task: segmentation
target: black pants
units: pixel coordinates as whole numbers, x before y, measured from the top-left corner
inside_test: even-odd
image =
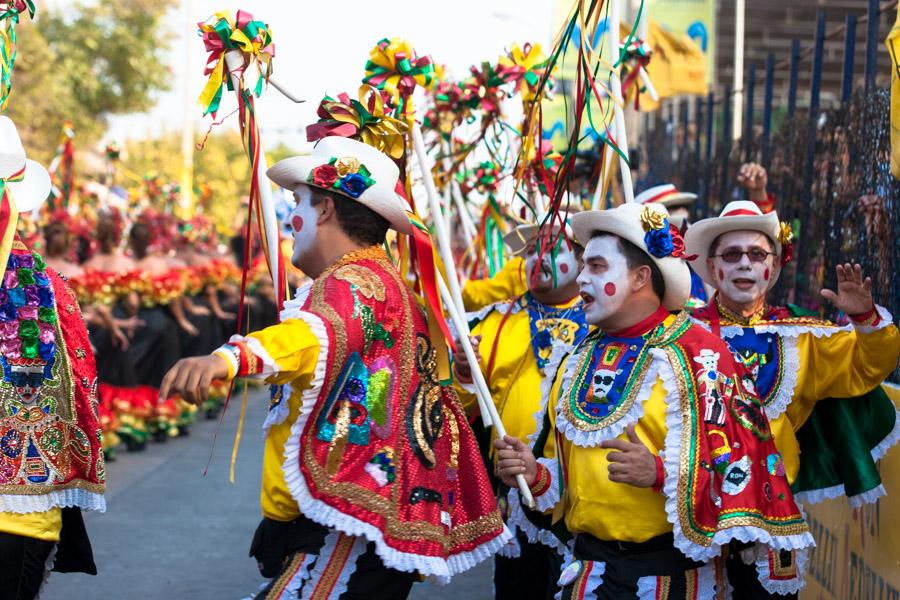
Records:
[[[760,582],[755,564],[746,565],[739,555],[739,550],[733,547],[726,561],[726,569],[729,582],[733,588],[732,600],[797,600],[798,593],[788,595],[772,594],[765,590]]]
[[[45,573],[47,560],[56,543],[5,533],[0,533],[0,600],[31,600],[36,597],[43,581]]]
[[[272,581],[256,598],[260,600],[277,597],[280,593],[279,584],[287,570],[296,570],[298,560],[302,560],[303,555],[318,555],[322,550],[330,530],[302,516],[292,522],[281,522],[264,518],[258,527],[251,546],[250,555],[257,559],[261,574],[265,577],[271,577]],[[346,591],[340,595],[340,600],[406,600],[417,575],[387,568],[375,552],[375,543],[367,543],[364,552],[355,559],[355,569],[349,579]],[[317,585],[314,578],[306,581],[303,585]],[[309,569],[314,570],[314,561]],[[320,557],[324,560],[330,557]]]
[[[524,533],[518,532],[517,539],[522,550],[518,558],[495,557],[494,580],[495,600],[552,600],[557,589],[557,582],[559,577],[562,558],[554,549],[539,543],[533,544],[528,542]]]
[[[576,559],[593,563],[605,563],[605,571],[597,580],[603,579],[601,584],[586,577],[579,577],[573,582],[562,588],[562,600],[579,600],[589,594],[594,594],[598,600],[617,600],[637,597],[639,579],[651,577],[658,578],[659,586],[667,588],[670,598],[685,598],[688,582],[698,576],[703,563],[690,560],[674,547],[672,534],[663,535],[641,543],[624,543],[604,541],[585,534],[579,534],[576,538],[574,553]],[[583,564],[581,572],[586,575],[588,566]],[[594,564],[593,573],[599,573],[599,568]]]

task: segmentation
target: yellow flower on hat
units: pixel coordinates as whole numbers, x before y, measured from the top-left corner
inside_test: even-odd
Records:
[[[778,238],[781,245],[786,245],[790,244],[793,240],[793,234],[792,229],[787,222],[780,222],[780,229]]]
[[[342,178],[350,174],[357,173],[360,168],[360,161],[355,157],[350,156],[338,158],[335,163],[335,167],[338,173],[338,176]]]
[[[656,230],[663,229],[665,225],[665,215],[658,211],[653,209],[648,206],[644,206],[640,216],[640,221],[645,232],[649,232],[651,230]]]

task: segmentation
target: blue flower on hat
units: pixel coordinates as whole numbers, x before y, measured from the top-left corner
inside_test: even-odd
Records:
[[[340,180],[340,188],[344,193],[353,198],[357,198],[369,187],[368,184],[367,178],[358,173],[352,173]]]
[[[644,237],[644,242],[647,249],[648,253],[657,258],[663,258],[672,255],[674,249],[674,245],[668,221],[666,218],[663,228],[647,230]]]

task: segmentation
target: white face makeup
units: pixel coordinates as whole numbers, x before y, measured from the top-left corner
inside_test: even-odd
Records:
[[[311,204],[311,192],[307,186],[298,186],[294,193],[296,205],[289,217],[289,223],[294,240],[292,262],[296,267],[302,256],[308,253],[315,244],[318,214]]]
[[[586,319],[589,324],[596,325],[604,321],[621,310],[630,295],[630,290],[626,258],[620,249],[618,239],[611,236],[593,237],[588,243],[583,254],[584,268],[577,279],[583,300]]]
[[[739,262],[729,263],[720,256],[728,250],[746,252],[755,248],[768,252],[773,251],[772,244],[764,234],[753,231],[733,231],[722,235],[719,239],[716,255],[706,260],[716,288],[723,297],[736,304],[751,304],[764,298],[772,278],[777,276],[779,267],[775,255],[769,255],[763,262],[752,262],[746,253],[741,256]]]
[[[545,249],[540,261],[538,260],[539,250],[533,246],[526,255],[525,268],[528,285],[531,290],[540,292],[564,287],[574,281],[577,276],[577,262],[572,244],[568,240],[562,239],[555,254],[549,249]]]

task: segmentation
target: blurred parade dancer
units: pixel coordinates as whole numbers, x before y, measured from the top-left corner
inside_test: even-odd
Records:
[[[0,260],[6,267],[0,290],[0,359],[4,375],[0,387],[0,598],[22,600],[36,598],[48,571],[97,573],[80,510],[105,510],[105,470],[100,427],[97,414],[97,383],[93,353],[74,293],[54,270],[47,267],[39,254],[30,250],[15,233],[18,214],[39,207],[50,193],[50,178],[44,167],[27,159],[15,126],[7,116],[0,116],[0,231]]]

